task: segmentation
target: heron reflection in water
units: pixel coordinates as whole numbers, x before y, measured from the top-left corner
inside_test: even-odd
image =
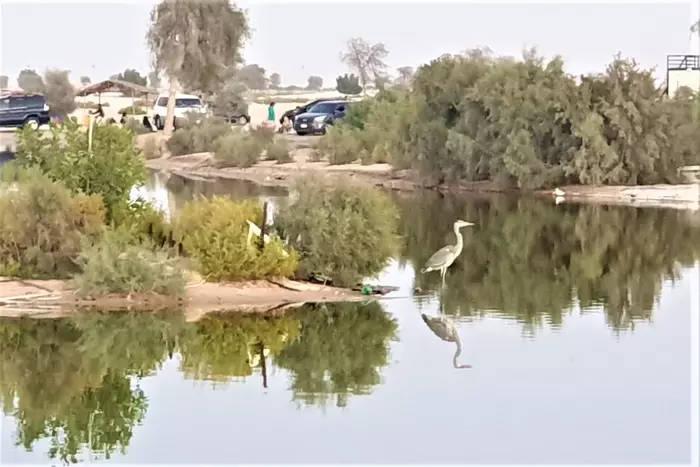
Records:
[[[453,226],[454,233],[457,239],[457,243],[454,245],[447,245],[436,252],[429,258],[421,272],[422,273],[439,270],[441,274],[442,281],[442,285],[445,286],[445,277],[448,266],[451,266],[456,259],[461,254],[463,247],[463,238],[460,229],[468,226],[472,226],[475,224],[461,220],[456,220]]]
[[[455,342],[456,346],[456,350],[453,359],[453,366],[458,369],[471,368],[471,365],[460,365],[457,361],[462,351],[462,346],[460,337],[455,324],[451,319],[443,315],[435,317],[431,317],[425,314],[421,314],[423,320],[432,332],[441,339],[448,342]]]

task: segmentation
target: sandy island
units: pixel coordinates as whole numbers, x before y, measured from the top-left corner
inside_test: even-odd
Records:
[[[207,313],[221,311],[250,312],[268,312],[280,311],[310,303],[368,300],[366,296],[350,290],[284,279],[223,283],[191,282],[187,285],[185,296],[180,298],[156,295],[136,294],[132,296],[110,295],[94,299],[79,298],[68,281],[56,280],[21,280],[13,278],[0,278],[0,317],[54,318],[68,316],[85,309],[120,310],[124,309],[149,311],[163,309],[182,309],[189,320],[195,320]]]

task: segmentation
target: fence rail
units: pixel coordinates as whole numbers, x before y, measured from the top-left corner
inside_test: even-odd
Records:
[[[667,70],[682,70],[693,69],[697,70],[700,69],[700,55],[668,55],[667,58]]]

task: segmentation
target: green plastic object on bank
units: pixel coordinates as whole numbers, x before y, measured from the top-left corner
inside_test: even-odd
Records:
[[[369,295],[371,294],[373,290],[371,286],[367,285],[363,285],[361,292],[364,295]]]

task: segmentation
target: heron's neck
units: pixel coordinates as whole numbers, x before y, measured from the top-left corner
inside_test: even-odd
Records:
[[[460,252],[463,246],[463,238],[458,226],[454,224],[454,232],[457,239],[457,248]]]
[[[456,345],[456,349],[455,353],[453,357],[453,366],[456,368],[460,367],[459,366],[457,361],[462,351],[461,341],[460,340],[458,336],[455,341]]]

